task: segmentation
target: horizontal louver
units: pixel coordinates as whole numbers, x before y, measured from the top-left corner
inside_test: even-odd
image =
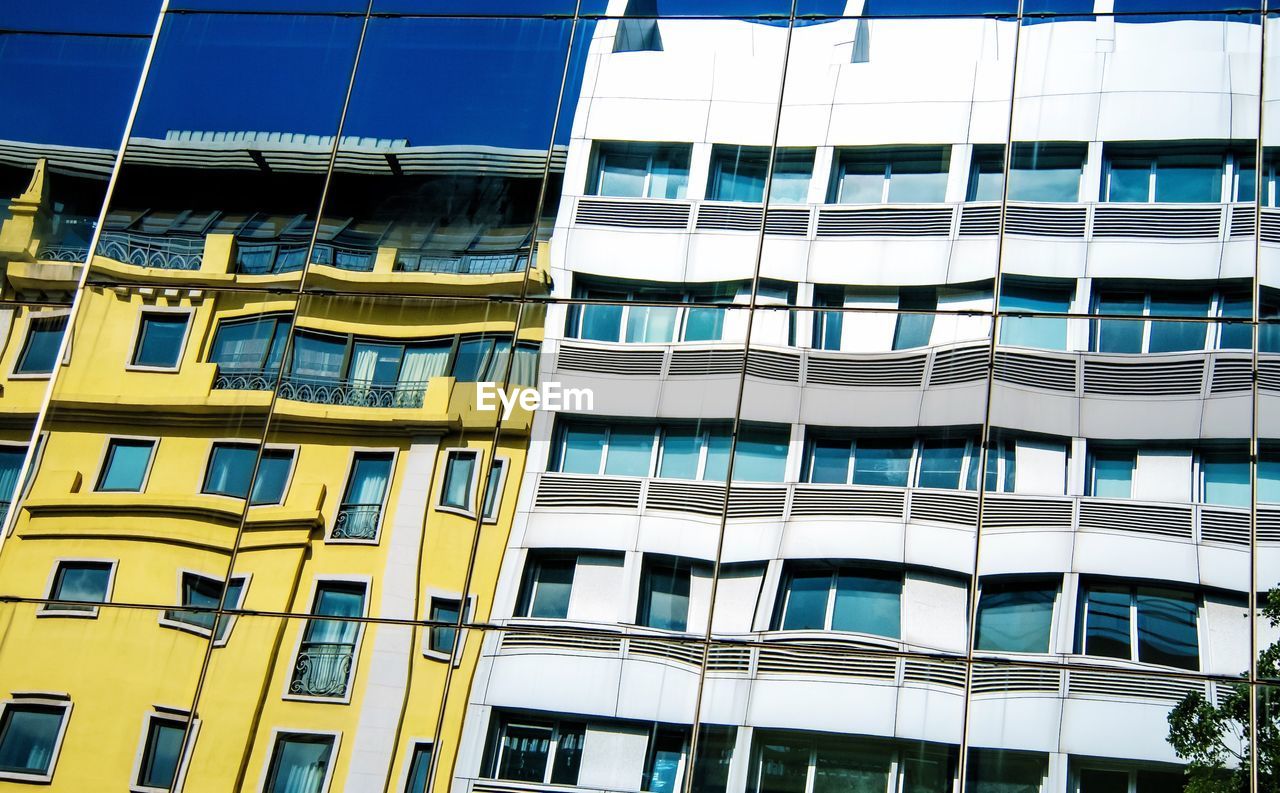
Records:
[[[987,528],[1060,528],[1069,529],[1072,525],[1073,504],[1070,500],[1008,496],[989,494],[985,499],[983,504],[982,527]]]
[[[605,348],[584,347],[562,343],[557,354],[556,365],[558,370],[641,376],[660,376],[665,352],[660,349],[633,350],[620,346]]]
[[[1260,388],[1275,391],[1280,391],[1280,359],[1269,356],[1260,356],[1258,366],[1258,379]]]
[[[784,516],[787,492],[785,487],[777,486],[760,486],[735,483],[730,486],[728,513],[729,518],[765,517],[780,517]]]
[[[1256,228],[1255,206],[1250,204],[1233,205],[1230,209],[1230,215],[1229,234],[1231,238],[1249,237],[1254,235]]]
[[[1140,238],[1219,238],[1222,230],[1223,209],[1220,205],[1169,207],[1154,205],[1098,205],[1094,212],[1093,238],[1121,237]]]
[[[669,376],[741,375],[743,366],[743,350],[690,350],[674,349],[672,353],[668,372]]]
[[[1178,395],[1197,395],[1201,393],[1205,367],[1203,360],[1138,360],[1127,362],[1092,360],[1086,359],[1084,363],[1084,390],[1087,394],[1163,396]]]
[[[1280,211],[1264,208],[1261,212],[1261,227],[1260,236],[1262,241],[1273,243],[1280,243]]]
[[[996,206],[966,206],[962,207],[958,234],[962,237],[971,236],[993,236],[999,233],[1000,208]]]
[[[1256,538],[1258,542],[1280,542],[1280,509],[1263,507],[1260,506],[1257,511],[1256,526]]]
[[[641,229],[683,230],[688,228],[691,205],[687,203],[665,202],[653,200],[621,201],[580,198],[576,205],[575,224]]]
[[[927,358],[925,354],[916,354],[896,358],[870,359],[852,359],[841,357],[829,357],[811,354],[807,360],[806,381],[810,384],[860,387],[881,387],[920,388]]]
[[[625,509],[634,509],[638,507],[642,480],[634,479],[616,479],[549,473],[543,473],[539,481],[535,503],[539,507],[599,507]]]
[[[884,490],[852,489],[845,487],[824,487],[820,485],[795,485],[791,509],[791,516],[823,516],[827,515],[880,517],[902,520],[905,497],[904,490]]]
[[[1096,671],[1092,670],[1068,670],[1068,696],[1089,695],[1107,697],[1119,697],[1176,702],[1192,692],[1204,692],[1204,684],[1183,679],[1151,676],[1117,670]]]
[[[613,635],[596,632],[555,633],[549,632],[517,631],[508,631],[503,634],[501,646],[504,651],[530,650],[554,650],[576,652],[595,652],[616,654],[620,652],[622,637],[618,635]]]
[[[871,209],[819,208],[817,231],[817,237],[938,236],[948,236],[951,231],[953,207],[931,208],[877,208]]]
[[[988,349],[984,347],[969,347],[965,348],[939,350],[935,355],[929,378],[929,386],[945,385],[976,381],[985,379],[989,360]]]
[[[1249,515],[1247,510],[1236,510],[1212,507],[1203,507],[1201,511],[1201,540],[1240,545],[1249,545]]]
[[[808,236],[809,228],[811,212],[809,208],[772,207],[767,211],[766,228],[766,234],[784,236]]]
[[[993,665],[975,664],[972,674],[971,688],[973,694],[1001,695],[1015,693],[1057,695],[1061,688],[1061,671],[1051,669],[1027,668]]]
[[[846,651],[832,650],[811,646],[798,645],[788,646],[766,645],[760,647],[758,653],[757,674],[775,674],[814,675],[861,678],[894,682],[897,676],[897,660],[890,657],[878,658],[854,655]]]
[[[646,509],[674,511],[713,516],[718,518],[722,513],[724,508],[725,488],[723,484],[652,480],[649,486],[645,505]]]
[[[997,380],[1031,387],[1075,393],[1077,385],[1077,375],[1075,358],[1058,358],[1013,352],[997,351],[995,358],[994,375]]]
[[[1138,503],[1130,504],[1114,501],[1098,501],[1090,499],[1082,499],[1080,506],[1079,524],[1082,529],[1102,529],[1126,532],[1138,532],[1190,540],[1192,536],[1192,513],[1189,506],[1158,505]]]
[[[1087,220],[1087,208],[1083,206],[1042,206],[1009,204],[1006,210],[1005,229],[1006,234],[1073,238],[1084,238]]]
[[[676,642],[656,638],[638,637],[627,638],[627,656],[639,656],[677,662],[696,667],[701,667],[703,651],[701,645],[685,642]]]
[[[960,689],[964,688],[964,667],[961,663],[947,662],[925,659],[913,659],[909,658],[904,661],[903,668],[903,684],[909,684],[914,683]]]
[[[759,233],[761,225],[762,207],[758,205],[737,205],[703,204],[698,207],[696,226],[697,230],[716,230],[754,232]]]
[[[761,378],[794,383],[798,382],[800,378],[800,365],[801,359],[798,354],[758,349],[751,349],[747,356],[747,373],[752,376]]]
[[[1252,384],[1252,362],[1248,359],[1224,358],[1217,358],[1213,360],[1210,393],[1215,394],[1244,391],[1250,391]]]
[[[752,652],[750,647],[734,645],[730,646],[722,645],[713,645],[710,649],[705,669],[707,673],[720,673],[724,674],[743,673],[749,673],[751,666],[751,658]]]
[[[977,495],[973,493],[956,491],[913,491],[910,500],[910,520],[915,521],[926,521],[953,524],[972,527],[976,525],[978,508]]]

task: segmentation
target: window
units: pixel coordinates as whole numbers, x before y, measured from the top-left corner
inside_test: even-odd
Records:
[[[972,793],[1041,793],[1048,771],[1048,758],[1043,754],[995,749],[970,749],[966,789]]]
[[[240,608],[247,585],[247,576],[233,576],[227,584],[217,578],[183,570],[180,575],[180,605],[184,608],[166,610],[162,622],[190,627],[206,634],[216,627],[215,641],[224,644],[230,630],[232,618],[226,615],[219,616],[214,612],[220,607],[231,610]]]
[[[516,615],[522,617],[556,619],[567,618],[576,565],[576,556],[530,555],[526,565],[520,598],[516,610]]]
[[[376,538],[381,521],[383,505],[388,489],[394,455],[390,452],[356,452],[353,456],[352,466],[330,537],[336,539],[372,540]]]
[[[576,785],[582,758],[582,751],[585,735],[585,723],[569,721],[547,722],[509,717],[499,719],[490,740],[487,768],[489,778],[545,784]]]
[[[1071,142],[1014,142],[1009,166],[1010,174],[1007,200],[1031,202],[1079,202],[1081,180],[1087,151],[1087,144]],[[975,145],[970,168],[970,176],[967,201],[1000,201],[1004,189],[1002,145]]]
[[[1057,582],[1039,581],[1012,581],[986,580],[982,584],[978,608],[976,649],[997,652],[1048,653],[1053,610],[1058,588]]]
[[[786,569],[780,591],[779,604],[774,621],[773,630],[826,630],[855,632],[897,639],[900,635],[902,574],[845,565],[811,564],[792,564]]]
[[[345,696],[354,667],[356,643],[362,626],[352,619],[364,616],[366,588],[362,582],[321,581],[317,586],[311,612],[315,616],[307,621],[299,648],[289,692],[294,695],[331,698]]]
[[[636,624],[662,630],[683,632],[688,630],[691,579],[694,575],[693,566],[697,565],[699,577],[707,578],[710,571],[687,559],[646,555],[641,573],[640,592]]]
[[[1206,143],[1181,143],[1164,141],[1157,143],[1109,143],[1104,146],[1105,167],[1103,177],[1102,200],[1107,202],[1188,203],[1219,202],[1223,200],[1223,177],[1232,156],[1225,145]]]
[[[667,343],[675,341],[717,341],[721,339],[726,310],[706,304],[730,304],[743,285],[732,282],[682,288],[673,284],[653,286],[609,282],[596,286],[578,286],[574,296],[590,302],[570,305],[567,312],[566,335],[572,338],[602,341],[634,343]],[[640,302],[657,303],[683,303],[688,305],[632,305]]]
[[[988,454],[984,487],[989,492],[1020,493],[1033,493],[1047,495],[1061,495],[1065,493],[1068,450],[1065,442],[1024,438],[998,438],[992,440]],[[976,465],[970,467],[971,478]]]
[[[1263,448],[1260,452],[1257,467],[1257,501],[1267,503],[1280,503],[1280,456],[1275,449]]]
[[[173,369],[178,367],[190,320],[190,314],[185,312],[142,312],[134,350],[131,361],[131,366],[138,367],[165,369]]]
[[[1104,450],[1091,452],[1089,462],[1089,477],[1088,490],[1089,494],[1097,497],[1126,499],[1132,497],[1133,483],[1136,464],[1136,452],[1129,450]]]
[[[911,146],[888,148],[873,147],[841,150],[837,153],[833,183],[828,202],[845,204],[912,203],[939,202],[944,201],[950,158],[950,146]]]
[[[14,375],[42,375],[52,373],[67,321],[67,315],[62,314],[55,316],[31,315],[28,321],[27,336],[14,368]]]
[[[642,790],[652,793],[675,793],[680,789],[687,749],[687,735],[685,729],[664,727],[655,727],[650,736],[650,740],[642,782]]]
[[[784,480],[786,463],[789,447],[789,428],[742,424],[739,428],[734,454],[733,481],[780,482]]]
[[[289,449],[265,449],[259,462],[257,446],[251,444],[231,443],[213,443],[202,491],[206,493],[244,498],[250,494],[249,477],[253,477],[251,505],[280,504],[293,466],[294,451]],[[254,476],[254,463],[257,462],[257,472]]]
[[[472,450],[454,450],[447,453],[440,498],[440,506],[470,514],[474,512],[475,486],[480,460],[480,452]]]
[[[153,714],[148,718],[143,737],[143,743],[134,780],[135,787],[151,791],[166,791],[172,788],[176,780],[183,753],[184,738],[187,732],[188,720],[167,715]]]
[[[273,373],[279,369],[291,325],[291,319],[286,315],[268,315],[241,320],[228,320],[219,324],[210,352],[209,360],[217,365],[221,373],[247,372],[268,372]]]
[[[902,288],[899,295],[898,308],[899,312],[923,312],[921,313],[900,313],[896,315],[895,330],[892,345],[893,350],[911,349],[928,346],[934,322],[934,313],[937,309],[937,290],[932,288]]]
[[[455,646],[459,640],[457,625],[460,619],[461,601],[456,595],[451,597],[434,595],[429,596],[428,609],[428,621],[441,624],[431,626],[428,630],[426,654],[441,660],[448,660],[455,655]],[[469,619],[472,603],[469,597],[466,609],[466,613],[462,615],[462,621]],[[457,656],[461,657],[461,647],[458,647]]]
[[[26,448],[19,446],[6,446],[0,445],[0,527],[2,527],[11,502],[17,497],[18,478],[25,456]]]
[[[713,147],[707,196],[710,200],[760,203],[763,199],[770,147],[743,146],[718,144]],[[805,203],[808,199],[808,190],[814,162],[814,149],[782,149],[776,151],[770,194],[770,203]]]
[[[646,143],[642,142],[597,142],[586,193],[591,195],[646,198],[680,199],[685,197],[688,180],[691,144]]]
[[[843,325],[843,311],[818,311],[813,313],[813,333],[811,344],[816,350],[840,350],[842,345]],[[814,306],[818,308],[841,308],[844,304],[844,287],[816,286],[814,290]]]
[[[483,519],[489,523],[497,520],[501,502],[502,491],[505,480],[506,460],[501,458],[496,458],[491,461],[486,483],[482,509]]]
[[[693,765],[692,789],[704,793],[727,793],[730,767],[737,736],[737,727],[703,724],[700,728],[695,761]]]
[[[1250,506],[1250,474],[1247,452],[1227,452],[1208,452],[1200,455],[1201,500],[1203,503],[1227,506],[1246,507]]]
[[[427,793],[427,788],[433,749],[432,744],[428,742],[416,742],[413,747],[404,793]]]
[[[113,438],[109,440],[96,490],[114,492],[139,492],[143,489],[157,442],[153,440],[139,439]]]
[[[264,793],[322,793],[327,787],[331,770],[331,761],[337,738],[331,734],[282,732],[277,734],[264,786]]]
[[[506,382],[512,385],[534,386],[537,379],[539,345],[523,342],[516,344],[515,359],[511,361],[511,340],[489,336],[460,338],[450,373],[458,382]],[[508,377],[508,363],[511,371]]]
[[[1076,650],[1086,655],[1117,658],[1194,670],[1199,669],[1197,623],[1198,599],[1190,593],[1139,586],[1093,583],[1083,587],[1081,627]]]
[[[1067,318],[1060,317],[1021,316],[1047,313],[1064,314],[1069,311],[1073,287],[1065,284],[1061,285],[1021,282],[1010,279],[1002,283],[998,309],[1004,314],[1015,314],[1020,316],[1002,316],[1000,320],[999,344],[1051,350],[1065,350],[1067,346]]]
[[[1186,774],[1182,769],[1168,770],[1147,769],[1079,768],[1075,772],[1078,793],[1170,793],[1184,790],[1187,780]]]
[[[0,714],[0,778],[7,778],[34,781],[49,781],[52,776],[70,708],[70,703],[38,700],[12,700],[3,704]]]
[[[906,487],[913,483],[920,487],[956,489],[975,489],[979,454],[978,443],[965,439],[849,438],[823,434],[821,430],[811,430],[807,442],[802,480],[807,482],[872,486]]]
[[[907,750],[894,751],[879,743],[850,736],[834,736],[757,728],[754,736],[746,790],[750,793],[839,793],[843,791],[892,791],[891,780],[896,781],[893,773],[895,764],[904,765],[910,790],[950,790],[950,780],[942,776],[932,785],[917,777],[919,772]],[[932,752],[925,755],[943,760],[945,769],[946,754]]]
[[[64,602],[45,603],[41,609],[41,613],[63,613],[79,615],[96,615],[97,609],[92,606],[79,605],[83,603],[103,603],[107,602],[116,563],[109,561],[94,561],[65,560],[57,562],[47,600]]]
[[[1209,323],[1172,321],[1178,317],[1202,319],[1209,316],[1213,297],[1202,293],[1153,293],[1117,290],[1100,290],[1095,299],[1095,311],[1102,315],[1118,315],[1164,317],[1167,321],[1145,320],[1101,319],[1092,321],[1091,350],[1097,352],[1119,353],[1172,352],[1202,350],[1206,348],[1206,331],[1212,327]]]

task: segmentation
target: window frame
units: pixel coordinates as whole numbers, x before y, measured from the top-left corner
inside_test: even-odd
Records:
[[[879,146],[836,146],[833,153],[831,175],[825,203],[844,206],[884,206],[892,204],[940,204],[946,202],[946,194],[950,181],[950,171],[955,154],[954,144],[911,144]],[[894,162],[900,159],[906,159],[911,150],[920,150],[922,154],[925,149],[937,149],[946,160],[946,165],[941,171],[933,172],[941,175],[943,183],[943,194],[937,201],[919,202],[890,201]],[[846,173],[846,155],[855,155],[859,150],[868,154],[881,153],[880,158],[870,158],[872,162],[883,158],[884,165],[879,201],[869,203],[841,201]]]
[[[496,524],[501,514],[502,508],[502,499],[504,494],[508,471],[510,467],[510,459],[504,456],[494,456],[491,460],[487,474],[485,488],[479,505],[483,524]],[[499,471],[497,480],[494,484],[492,479],[494,469]]]
[[[783,633],[807,631],[819,631],[836,635],[857,636],[875,642],[885,642],[896,646],[904,641],[902,636],[906,622],[905,594],[906,570],[879,566],[869,560],[853,559],[830,560],[797,559],[785,560],[779,573],[774,612],[769,625],[769,632]],[[899,586],[898,599],[898,636],[889,636],[859,631],[835,630],[832,626],[838,589],[838,579],[844,569],[861,577],[898,581]],[[786,629],[783,625],[791,595],[790,584],[798,572],[829,572],[823,623],[822,628]]]
[[[689,187],[693,169],[693,143],[682,141],[637,141],[606,139],[592,139],[584,194],[593,197],[646,200],[681,201],[688,200]],[[628,147],[648,147],[645,173],[641,195],[635,196],[617,196],[600,192],[605,172],[601,165],[610,153],[604,149],[611,146]],[[654,164],[656,156],[665,148],[673,152],[680,150],[685,160],[684,184],[682,189],[677,189],[677,195],[671,198],[652,195],[653,189]],[[613,154],[639,156],[639,152],[619,152]]]
[[[812,482],[815,444],[817,440],[845,440],[837,436],[824,436],[820,433],[812,434],[807,431],[811,428],[806,426],[801,467],[800,482],[819,486],[869,488],[912,489],[918,488],[948,492],[976,492],[967,487],[971,469],[980,465],[980,441],[968,436],[959,438],[917,436],[913,437],[868,435],[861,436],[853,435],[848,437],[850,451],[846,477],[843,483]],[[896,438],[909,440],[911,444],[911,454],[908,463],[906,484],[902,486],[886,485],[855,484],[853,480],[856,470],[857,441],[862,440],[870,441],[879,439],[892,440]],[[931,442],[948,440],[960,441],[965,444],[959,476],[956,488],[924,488],[919,484],[923,470],[925,445]]]
[[[119,435],[113,435],[106,436],[99,459],[93,492],[98,493],[125,494],[131,493],[142,494],[146,492],[161,438],[153,436]],[[108,466],[112,459],[112,447],[118,441],[138,441],[150,443],[150,450],[147,461],[139,487],[135,490],[113,489],[105,489],[101,486],[108,472]]]
[[[223,588],[222,608],[235,610],[242,609],[252,577],[252,573],[237,573],[228,575],[226,579],[221,579],[216,575],[189,568],[181,567],[176,571],[177,578],[178,606],[161,610],[158,622],[160,626],[185,631],[203,637],[214,636],[213,647],[222,647],[228,643],[238,615],[230,614],[215,615],[213,628],[208,628],[168,616],[170,612],[179,612],[192,609],[186,604],[181,602],[183,598],[185,578],[191,576],[221,583]],[[233,604],[226,601],[226,590],[233,581],[240,581],[239,595]],[[227,626],[217,635],[220,623]]]
[[[509,780],[498,775],[504,753],[505,735],[510,726],[540,729],[550,729],[551,733],[549,740],[543,777],[540,782],[525,782],[523,784],[550,785],[562,737],[562,725],[566,723],[583,724],[585,733],[591,722],[585,717],[581,720],[540,717],[536,715],[527,716],[520,712],[493,711],[493,716],[497,721],[496,725],[491,722],[489,734],[492,745],[487,747],[482,768],[488,774],[483,774],[483,778],[508,782],[517,782],[521,780]],[[578,769],[579,778],[581,770],[581,763]]]
[[[582,555],[576,551],[558,551],[554,549],[530,549],[525,552],[515,602],[512,609],[512,615],[514,619],[541,620],[569,620],[569,606],[572,600],[573,583],[576,578],[578,558]],[[539,571],[549,562],[568,562],[572,571],[570,583],[570,599],[566,603],[566,612],[564,617],[547,617],[530,615],[540,583]]]
[[[429,755],[427,774],[427,787],[422,793],[429,793],[430,787],[432,768],[435,764],[436,758],[435,745],[431,737],[415,737],[409,738],[405,745],[404,756],[406,760],[403,764],[395,790],[405,793],[418,793],[409,789],[409,784],[412,780],[412,773],[419,748],[426,747]]]
[[[1188,204],[1188,202],[1161,202],[1156,200],[1160,157],[1169,155],[1158,151],[1159,142],[1150,142],[1144,147],[1140,141],[1133,141],[1139,145],[1123,146],[1119,153],[1104,146],[1102,155],[1103,159],[1100,177],[1100,203],[1117,205],[1130,204],[1144,205],[1165,204]],[[1117,159],[1146,159],[1148,164],[1147,197],[1145,201],[1115,201],[1111,200],[1113,161]],[[1252,152],[1243,155],[1233,145],[1223,145],[1220,155],[1222,160],[1218,176],[1218,197],[1212,201],[1190,202],[1190,205],[1235,203],[1238,187],[1238,175],[1244,162]],[[1260,181],[1255,162],[1255,198],[1258,194]],[[1199,148],[1217,155],[1212,142]],[[1131,143],[1127,141],[1115,141],[1122,144]],[[1203,153],[1192,149],[1191,153]]]
[[[372,576],[325,574],[313,578],[308,598],[308,611],[299,622],[291,658],[291,669],[295,667],[310,625],[314,621],[328,621],[351,622],[356,625],[356,635],[352,645],[352,661],[348,674],[344,693],[341,697],[323,696],[294,693],[290,691],[294,678],[292,673],[284,675],[284,687],[282,699],[292,701],[350,704],[355,681],[359,671],[359,663],[365,631],[365,620],[368,616],[373,592],[373,581]],[[320,589],[323,584],[358,584],[363,585],[362,612],[356,619],[316,614],[315,610]]]
[[[227,369],[221,374],[256,373],[266,373],[272,371],[265,366],[272,356],[273,344],[281,322],[287,322],[288,327],[280,354],[279,364],[275,371],[277,375],[283,370],[289,349],[292,345],[292,336],[294,325],[294,314],[289,311],[274,311],[276,312],[255,313],[221,318],[215,323],[209,336],[208,345],[202,360],[214,364],[221,370],[223,366],[212,360],[214,349],[221,331],[226,327],[268,321],[273,323],[271,336],[266,345],[262,361],[257,367],[241,369]]]
[[[695,598],[694,583],[696,566],[709,564],[703,560],[691,557],[659,553],[644,552],[640,561],[636,604],[632,622],[635,626],[659,633],[659,635],[686,635],[690,633],[690,617],[693,610]],[[680,630],[652,625],[653,617],[652,609],[653,583],[654,575],[663,573],[669,573],[683,576],[687,584],[689,591],[685,599],[685,629]]]
[[[57,373],[59,365],[68,364],[71,350],[69,343],[65,348],[61,357],[55,355],[52,368],[47,372],[25,371],[21,368],[27,355],[32,338],[33,326],[36,322],[63,318],[62,338],[66,339],[71,330],[69,308],[64,309],[60,309],[26,312],[22,318],[22,342],[10,368],[8,380],[46,380],[51,378]]]
[[[58,732],[51,748],[47,773],[39,774],[0,770],[0,780],[33,783],[51,783],[56,772],[57,763],[69,723],[73,703],[69,695],[61,692],[25,692],[13,691],[9,697],[0,701],[0,727],[6,722],[11,709],[27,706],[63,709]]]
[[[455,628],[454,647],[451,652],[442,652],[433,648],[435,631],[445,626],[424,625],[421,651],[423,656],[437,661],[452,662],[455,668],[459,666],[464,652],[468,630],[466,627]],[[472,620],[475,613],[476,595],[469,595],[464,599],[459,592],[429,587],[424,591],[424,622],[432,622],[431,614],[437,601],[455,602],[461,611],[462,621],[464,625]]]
[[[1154,584],[1128,580],[1115,580],[1104,578],[1088,577],[1082,578],[1077,587],[1077,627],[1073,653],[1083,658],[1100,659],[1185,672],[1200,673],[1204,664],[1203,652],[1206,636],[1204,632],[1204,597],[1201,591],[1193,589],[1183,589],[1158,582]],[[1140,643],[1138,598],[1143,592],[1160,596],[1175,594],[1190,597],[1195,607],[1196,665],[1193,669],[1140,660]],[[1127,613],[1129,624],[1129,655],[1128,659],[1086,653],[1089,625],[1088,593],[1094,589],[1127,590],[1129,601]]]
[[[1067,593],[1061,576],[1045,575],[983,576],[979,578],[973,616],[973,646],[975,652],[999,656],[1038,657],[1056,654],[1060,635],[1059,618]],[[979,649],[982,606],[982,599],[994,583],[999,589],[1031,591],[1052,591],[1052,600],[1049,607],[1049,623],[1045,650],[1032,652],[1015,650]]]
[[[183,709],[155,705],[143,715],[142,728],[130,776],[129,790],[133,793],[169,793],[174,790],[181,790],[184,782],[201,722],[200,718],[192,720],[189,712]],[[184,738],[174,776],[174,783],[169,787],[158,787],[143,785],[139,780],[149,745],[150,732],[152,723],[157,720],[184,723]]]
[[[1227,295],[1220,289],[1211,290],[1209,303],[1206,314],[1202,317],[1183,317],[1152,315],[1151,308],[1153,297],[1176,296],[1178,292],[1161,292],[1157,290],[1135,288],[1131,289],[1122,288],[1111,290],[1104,286],[1100,288],[1095,286],[1090,300],[1091,314],[1089,321],[1089,353],[1109,355],[1187,355],[1199,352],[1208,352],[1237,349],[1222,347],[1222,338],[1228,327],[1231,316],[1224,314]],[[1156,323],[1175,323],[1202,325],[1204,330],[1202,346],[1198,349],[1157,353],[1150,350],[1152,330]],[[1101,323],[1106,321],[1137,323],[1142,323],[1141,349],[1137,352],[1113,352],[1099,349],[1101,338]],[[1132,315],[1133,319],[1126,319],[1124,315],[1106,315],[1099,312],[1099,303],[1104,293],[1126,292],[1143,295],[1143,306],[1141,315]]]
[[[391,502],[391,495],[395,484],[400,447],[366,447],[360,446],[349,448],[346,472],[341,488],[333,519],[327,526],[324,543],[330,544],[379,545]],[[337,519],[344,506],[348,505],[346,500],[356,468],[357,457],[361,455],[386,455],[390,455],[387,481],[379,507],[378,521],[371,539],[333,537],[333,532],[336,527]]]
[[[276,757],[281,745],[282,739],[286,736],[324,736],[331,739],[326,766],[325,777],[320,786],[320,793],[327,793],[331,785],[337,759],[340,751],[342,732],[334,730],[318,730],[302,728],[290,728],[272,727],[268,744],[270,748],[266,755],[257,790],[261,793],[276,793],[267,786],[273,782],[271,775]]]
[[[63,617],[96,619],[99,609],[99,605],[89,607],[69,606],[62,609],[51,604],[63,602],[54,596],[54,588],[59,580],[59,576],[64,564],[85,564],[106,565],[108,569],[106,586],[101,604],[106,605],[111,603],[119,560],[99,557],[56,557],[46,582],[44,599],[49,602],[41,603],[36,612],[36,617]]]
[[[194,309],[189,307],[173,306],[142,305],[138,307],[135,320],[133,336],[129,347],[130,351],[124,369],[128,371],[176,373],[180,371],[191,334],[195,313]],[[162,366],[139,364],[137,360],[144,338],[144,329],[148,315],[152,316],[171,315],[185,315],[184,329],[176,351],[175,362],[169,366]]]
[[[249,507],[278,506],[285,504],[295,470],[300,449],[300,444],[269,444],[263,445],[253,440],[237,438],[216,438],[210,440],[210,447],[201,481],[200,494],[224,497],[249,502]],[[245,446],[255,449],[255,469],[249,485],[249,492],[243,497],[210,491],[206,489],[215,451],[220,446]],[[277,501],[253,503],[252,497],[261,469],[262,458],[268,452],[289,452],[290,462],[281,491],[281,496]]]
[[[462,447],[448,447],[440,450],[443,463],[440,467],[437,481],[435,507],[436,511],[454,514],[475,519],[479,496],[479,483],[484,466],[485,456],[482,449]],[[465,456],[471,458],[473,462],[470,480],[466,486],[466,505],[460,506],[446,503],[447,487],[450,482],[451,464],[455,458],[460,459]]]
[[[691,289],[672,289],[671,293],[679,293],[678,300],[664,300],[642,289],[634,288],[628,289],[623,283],[595,288],[597,295],[601,292],[614,293],[606,300],[593,299],[588,291],[581,301],[569,305],[566,312],[566,338],[590,343],[635,345],[711,344],[724,343],[724,330],[722,325],[719,339],[687,340],[691,311],[708,310],[727,313],[733,306],[744,307],[732,302],[732,296],[726,296],[725,300],[716,302],[714,294],[709,302],[700,302],[704,296]],[[672,339],[665,341],[632,341],[627,338],[632,309],[672,308],[676,313],[672,326]],[[584,309],[593,306],[619,308],[617,340],[588,339],[582,336]]]

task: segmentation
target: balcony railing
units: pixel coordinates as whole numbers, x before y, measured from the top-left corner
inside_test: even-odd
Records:
[[[310,378],[286,374],[280,382],[278,396],[283,399],[318,404],[378,408],[421,408],[428,385],[427,381],[406,381],[385,385],[358,380],[335,380],[320,378]]]
[[[306,642],[301,647],[296,661],[289,693],[303,696],[326,697],[343,697],[346,693],[354,659],[354,643],[316,643]]]
[[[382,510],[382,504],[342,504],[339,509],[330,538],[339,539],[371,540],[376,538]]]
[[[520,272],[526,269],[528,264],[528,255],[522,252],[499,252],[451,254],[428,250],[416,251],[402,250],[397,252],[395,267],[396,271],[444,274],[500,274]]]
[[[278,370],[243,369],[225,368],[219,365],[211,388],[219,390],[237,390],[266,391],[274,390],[279,376]]]
[[[160,236],[124,231],[106,231],[101,236],[98,247],[98,255],[135,266],[178,271],[192,271],[200,269],[203,259],[204,241],[202,237],[176,237]]]
[[[1187,542],[1248,546],[1249,540],[1249,512],[1247,508],[1195,503],[1160,502],[1075,496],[986,493],[982,519],[983,530],[1030,529],[1112,531]],[[733,483],[728,496],[728,518],[787,520],[818,517],[834,517],[904,523],[932,523],[973,528],[979,520],[977,491],[799,483],[743,483]],[[631,514],[666,513],[719,517],[725,505],[724,483],[673,479],[586,475],[545,472],[537,475],[534,507],[540,510],[583,509]],[[1259,507],[1256,538],[1263,543],[1280,543],[1280,504]]]
[[[1127,238],[1226,240],[1253,235],[1256,223],[1253,204],[1140,204],[1096,202],[1010,202],[1005,215],[1005,232],[1009,235],[1084,240]],[[766,235],[818,239],[895,237],[983,238],[999,234],[1000,205],[989,202],[846,205],[771,205],[764,220]],[[759,233],[763,213],[762,205],[704,200],[678,200],[585,196],[575,199],[573,225],[658,231]],[[1263,209],[1262,236],[1266,242],[1280,242],[1280,211]]]

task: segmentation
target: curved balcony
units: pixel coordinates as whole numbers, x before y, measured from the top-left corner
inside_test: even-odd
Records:
[[[371,381],[351,379],[345,380],[322,378],[311,378],[286,373],[280,380],[278,394],[281,399],[325,405],[377,408],[422,408],[429,381],[406,381],[393,384],[376,384]]]
[[[204,239],[199,237],[177,237],[125,231],[103,231],[96,254],[132,266],[163,270],[194,271],[199,270],[203,264],[205,244]]]

